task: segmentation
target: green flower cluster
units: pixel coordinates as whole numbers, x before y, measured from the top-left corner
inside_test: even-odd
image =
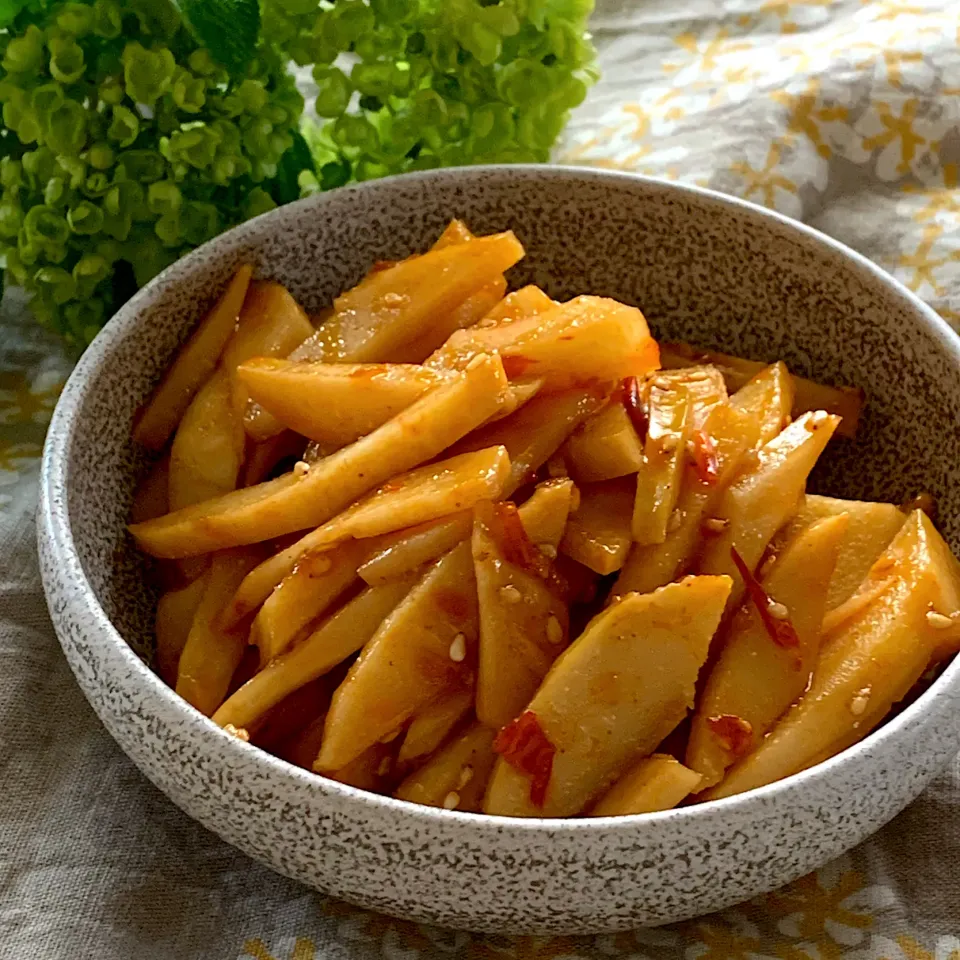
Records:
[[[137,288],[179,256],[231,226],[291,198],[278,194],[278,168],[296,136],[304,105],[280,53],[262,43],[241,75],[229,73],[193,38],[172,0],[91,0],[87,2],[33,1],[0,34],[0,101],[4,128],[0,135],[0,251],[7,278],[31,291],[36,315],[80,348],[89,342],[116,307]]]
[[[262,35],[284,50],[300,65],[311,65],[318,88],[314,111],[321,120],[308,134],[318,167],[318,174],[301,173],[300,186],[307,192],[394,173],[470,163],[545,161],[572,108],[581,102],[595,77],[593,48],[585,31],[594,0],[337,0],[333,3],[310,0],[262,0]]]
[[[594,79],[594,51],[584,30],[594,0],[258,0],[146,0],[0,0],[0,258],[7,280],[28,288],[38,317],[82,349],[124,299],[173,260],[223,230],[299,195],[392,173],[471,163],[544,161],[568,117]],[[304,105],[289,71],[290,61],[311,68],[319,89],[314,106],[319,121],[299,134]]]

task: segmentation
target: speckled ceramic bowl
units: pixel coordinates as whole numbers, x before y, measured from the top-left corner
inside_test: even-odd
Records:
[[[129,439],[132,416],[211,299],[241,261],[253,261],[260,275],[281,280],[312,311],[358,280],[373,260],[401,258],[431,242],[452,215],[464,217],[476,231],[515,230],[528,252],[513,281],[535,281],[559,299],[589,291],[641,305],[656,334],[769,359],[782,357],[799,373],[867,388],[869,406],[856,443],[836,442],[815,486],[838,495],[894,500],[924,489],[939,497],[945,535],[960,548],[960,341],[932,311],[866,260],[815,232],[747,204],[702,191],[627,175],[562,168],[503,167],[434,172],[336,191],[267,214],[224,235],[172,266],[124,307],[85,354],[66,388],[52,422],[44,456],[39,538],[44,581],[54,622],[70,664],[102,722],[143,772],[180,807],[231,843],[283,873],[353,902],[407,918],[498,932],[600,932],[679,920],[729,905],[792,880],[861,841],[914,799],[960,745],[960,662],[954,662],[922,697],[865,741],[817,768],[740,797],[648,816],[578,821],[509,820],[412,806],[316,777],[228,736],[177,697],[151,671],[153,598],[142,585],[141,562],[123,530],[133,489],[146,464]]]

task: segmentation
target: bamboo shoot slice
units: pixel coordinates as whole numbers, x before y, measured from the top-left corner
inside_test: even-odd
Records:
[[[409,764],[422,760],[435,752],[446,740],[451,732],[470,711],[473,705],[474,696],[472,691],[458,691],[452,694],[443,696],[423,709],[413,720],[405,735],[397,758],[398,764]]]
[[[756,418],[760,426],[759,441],[761,446],[776,437],[790,422],[794,399],[794,383],[785,364],[778,362],[762,370],[754,376],[730,398],[731,405],[745,414]]]
[[[730,552],[734,547],[750,569],[754,570],[775,533],[796,513],[808,476],[838,425],[839,418],[820,410],[802,416],[759,450],[756,466],[726,490],[716,512],[717,518],[727,524],[722,531],[707,541],[699,567],[701,573],[730,575],[734,582],[730,597],[731,607],[737,604],[743,595],[744,585]]]
[[[663,544],[633,545],[611,593],[612,600],[632,591],[646,593],[670,582],[688,570],[703,538],[702,523],[708,518],[743,461],[744,456],[756,444],[757,424],[724,403],[717,406],[709,415],[702,429],[712,440],[717,455],[717,475],[714,482],[707,483],[688,470],[682,482],[680,496],[673,515],[679,518],[677,525],[669,531]]]
[[[386,480],[432,458],[490,416],[497,409],[507,389],[502,366],[497,357],[480,357],[458,378],[429,392],[393,419],[359,441],[313,465],[304,476],[289,474],[274,481],[239,490],[145,523],[129,527],[144,551],[156,556],[178,558],[229,546],[260,541],[322,524],[362,494]]]
[[[377,630],[334,695],[326,723],[324,740],[315,769],[322,771],[342,768],[375,742],[393,734],[428,703],[443,694],[470,687],[476,661],[477,637],[477,596],[470,545],[465,541],[433,565]]]
[[[395,793],[396,798],[425,805],[478,813],[481,808],[485,788],[496,758],[493,751],[494,731],[477,723],[434,756],[421,768],[409,776],[400,784]]]
[[[672,756],[655,754],[641,760],[628,770],[597,802],[588,814],[593,817],[633,815],[660,811],[674,808],[687,796],[697,789],[701,781],[699,774],[683,765]]]
[[[775,539],[772,552],[778,553],[784,543],[794,538],[804,529],[823,518],[845,514],[849,519],[827,596],[826,609],[831,611],[852,597],[866,577],[873,564],[889,545],[904,523],[906,515],[893,504],[846,500],[808,494],[803,499],[796,516]]]
[[[748,598],[734,619],[704,686],[691,725],[685,764],[702,775],[704,789],[720,781],[726,768],[754,748],[808,686],[816,663],[827,591],[848,522],[845,514],[818,520],[787,545],[762,584],[771,601],[782,606],[794,630],[796,646],[781,647],[770,634],[752,600]]]
[[[793,413],[794,418],[811,411],[825,410],[842,418],[837,434],[851,439],[855,434],[865,397],[861,388],[827,386],[792,374],[794,390]],[[666,369],[687,366],[692,363],[705,363],[716,367],[722,375],[730,392],[736,392],[768,365],[764,362],[747,360],[716,351],[702,350],[683,343],[661,343],[661,364]]]
[[[250,729],[269,710],[299,688],[324,675],[363,646],[375,632],[385,618],[403,598],[415,582],[415,578],[410,577],[377,587],[368,587],[349,601],[300,643],[268,664],[228,698],[211,718],[222,727],[232,723],[235,727]]]
[[[228,630],[220,627],[218,615],[244,576],[259,558],[257,552],[251,548],[220,552],[213,558],[203,595],[198,607],[179,661],[176,692],[202,713],[209,716],[220,706],[228,691],[231,679],[240,662],[247,644],[246,632],[241,629]]]
[[[566,605],[549,587],[550,563],[526,533],[519,513],[513,504],[487,504],[476,506],[472,542],[472,549],[479,604],[480,630],[476,708],[478,720],[494,729],[499,729],[517,715],[531,698],[553,662],[568,642],[569,620]]]
[[[719,785],[700,796],[706,800],[734,795],[782,779],[825,760],[865,737],[910,690],[926,669],[943,633],[931,612],[947,617],[956,610],[960,594],[957,564],[928,518],[920,511],[912,513],[870,575],[883,578],[894,574],[894,584],[824,647],[810,687],[757,748],[733,767]]]
[[[651,753],[692,707],[697,676],[704,661],[732,584],[728,576],[689,578],[646,595],[630,594],[595,617],[580,636],[557,661],[522,716],[498,736],[498,749],[503,752],[494,769],[484,806],[486,813],[514,816],[563,817],[577,815],[624,772],[634,757]],[[525,759],[535,760],[528,772],[515,768],[508,747],[524,717],[539,729],[540,744],[532,735]]]
[[[578,483],[598,482],[636,473],[643,461],[643,446],[622,402],[616,396],[608,404],[582,424],[569,438],[563,447],[562,454],[571,473]]]
[[[578,508],[570,515],[560,547],[560,551],[597,573],[605,575],[615,572],[623,566],[631,546],[631,517],[633,512],[635,484],[632,477],[621,478],[583,486],[580,490],[580,502]]]
[[[152,395],[147,405],[138,416],[133,432],[133,439],[150,450],[161,450],[180,421],[196,393],[213,372],[227,343],[234,332],[252,274],[252,266],[241,265],[216,303],[180,350]]]
[[[330,364],[262,358],[257,357],[238,367],[238,377],[248,390],[251,397],[285,426],[316,442],[339,447],[356,441],[398,414],[426,392],[443,381],[443,376],[427,368],[411,364]]]

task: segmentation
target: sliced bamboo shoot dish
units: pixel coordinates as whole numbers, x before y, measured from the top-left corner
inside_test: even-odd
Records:
[[[242,266],[186,343],[137,419],[133,438],[158,457],[134,498],[129,531],[153,563],[162,592],[156,619],[157,671],[187,702],[228,732],[322,777],[446,810],[529,817],[604,817],[648,813],[755,789],[820,763],[869,734],[935,669],[960,649],[960,566],[929,517],[931,497],[918,495],[906,507],[831,498],[807,491],[810,475],[829,447],[857,433],[862,391],[805,380],[784,366],[654,340],[638,307],[587,293],[562,303],[534,285],[508,292],[504,273],[525,255],[512,232],[479,237],[454,219],[430,250],[397,262],[373,264],[365,279],[311,319],[286,289]]]

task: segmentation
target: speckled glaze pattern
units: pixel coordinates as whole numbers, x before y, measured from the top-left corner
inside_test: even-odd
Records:
[[[479,232],[513,228],[528,250],[512,281],[536,281],[557,298],[590,291],[641,305],[657,334],[768,359],[783,357],[796,372],[865,387],[870,401],[858,441],[836,444],[816,483],[824,493],[895,500],[925,488],[939,497],[946,536],[960,547],[960,341],[929,309],[866,261],[816,233],[737,200],[640,177],[567,168],[503,167],[433,172],[336,191],[267,214],[224,235],[169,268],[122,309],[83,357],[64,392],[51,426],[44,456],[39,540],[43,577],[55,625],[73,671],[105,726],[144,773],[182,809],[256,859],[333,895],[405,918],[495,932],[592,933],[670,922],[718,909],[793,880],[859,842],[909,803],[955,751],[960,741],[960,663],[954,662],[922,697],[865,741],[813,770],[737,798],[643,817],[582,821],[510,820],[417,807],[315,777],[231,738],[175,696],[149,669],[153,599],[143,586],[141,564],[123,530],[133,488],[146,463],[129,441],[132,417],[177,348],[240,261],[251,260],[260,276],[278,279],[312,311],[358,280],[373,260],[403,257],[429,243],[454,214]]]

